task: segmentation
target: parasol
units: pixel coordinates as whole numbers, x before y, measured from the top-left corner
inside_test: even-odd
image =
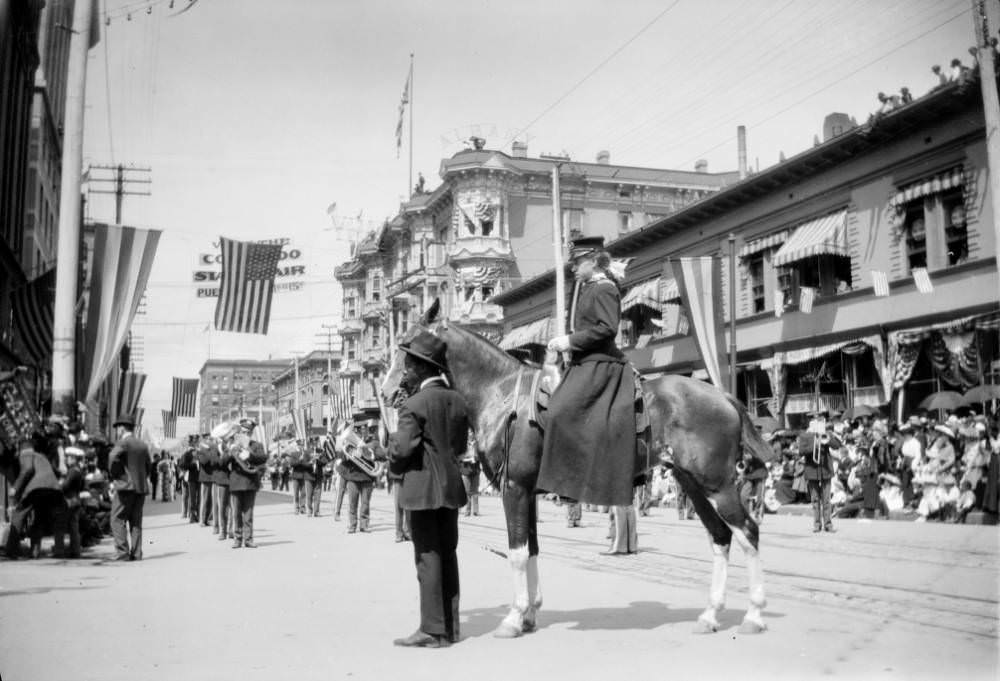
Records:
[[[965,397],[960,393],[953,391],[937,391],[929,395],[920,402],[919,408],[931,411],[936,410],[953,410],[965,404]]]

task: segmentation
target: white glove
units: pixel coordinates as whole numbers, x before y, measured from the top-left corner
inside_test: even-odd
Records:
[[[568,351],[570,348],[570,340],[568,335],[564,335],[562,336],[554,337],[548,342],[547,349],[559,352]]]

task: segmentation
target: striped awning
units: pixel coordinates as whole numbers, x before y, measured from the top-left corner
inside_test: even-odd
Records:
[[[946,191],[950,189],[964,185],[964,171],[962,167],[958,166],[946,172],[912,183],[901,189],[890,199],[890,205],[897,210],[901,210],[907,203],[914,200]]]
[[[743,258],[753,254],[779,245],[785,242],[788,236],[789,230],[782,230],[776,233],[768,235],[746,243],[739,252],[739,256]]]
[[[622,313],[640,305],[643,305],[657,311],[660,310],[660,297],[661,277],[657,278],[638,284],[633,287],[627,292],[622,300],[621,307]]]
[[[774,266],[783,266],[810,257],[820,255],[848,256],[846,233],[846,210],[842,210],[802,224],[796,228],[793,234],[775,254],[772,262]]]
[[[499,347],[504,350],[510,350],[534,344],[541,345],[546,345],[551,336],[550,331],[550,318],[544,318],[526,325],[515,327],[500,341]]]
[[[660,280],[659,300],[663,303],[679,304],[681,298],[676,279],[663,277]]]

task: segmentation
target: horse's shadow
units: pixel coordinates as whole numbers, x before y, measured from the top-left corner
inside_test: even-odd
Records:
[[[653,601],[634,601],[625,606],[588,608],[577,610],[551,610],[543,608],[538,614],[538,630],[555,625],[568,624],[568,629],[584,631],[603,630],[611,631],[634,630],[650,630],[665,625],[689,625],[693,627],[702,610],[689,608],[672,609],[665,603]],[[463,612],[464,617],[461,626],[463,635],[473,637],[487,634],[495,630],[509,610],[507,605],[490,608],[481,608]],[[737,627],[741,624],[744,613],[735,609],[722,611],[718,616],[721,631]],[[769,618],[782,615],[768,611]]]

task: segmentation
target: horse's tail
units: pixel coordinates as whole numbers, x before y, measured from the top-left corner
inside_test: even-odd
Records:
[[[741,445],[755,458],[764,463],[768,463],[775,459],[777,455],[772,448],[763,439],[760,433],[752,422],[748,412],[742,402],[727,392],[726,397],[730,403],[738,412],[741,423]]]

